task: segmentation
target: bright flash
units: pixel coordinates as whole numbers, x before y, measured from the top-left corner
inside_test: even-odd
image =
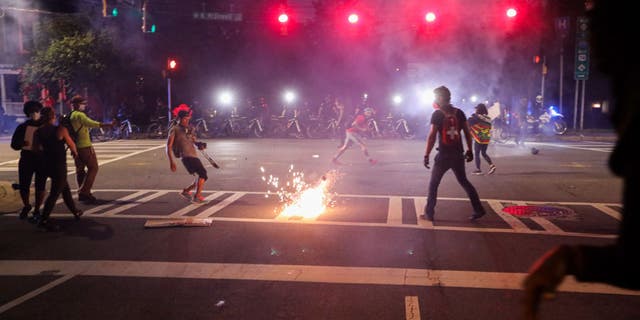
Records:
[[[269,190],[268,194],[274,193],[278,195],[283,206],[279,214],[279,218],[290,219],[288,218],[314,219],[325,212],[327,208],[333,201],[333,196],[330,191],[334,184],[337,176],[337,171],[330,171],[323,175],[320,181],[316,183],[311,184],[304,182],[304,173],[300,171],[294,171],[292,164],[289,168],[290,179],[283,183],[280,183],[280,179],[271,175],[268,178],[264,176],[261,178],[270,186],[276,188],[275,192]],[[260,170],[264,173],[262,166]]]

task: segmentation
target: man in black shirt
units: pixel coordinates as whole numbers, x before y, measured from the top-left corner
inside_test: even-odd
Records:
[[[465,166],[465,160],[470,163],[473,159],[472,143],[466,117],[463,111],[452,106],[450,102],[451,96],[449,89],[443,86],[434,89],[435,98],[434,105],[435,110],[431,117],[431,128],[427,140],[427,144],[424,159],[424,166],[429,169],[429,158],[437,137],[439,143],[429,184],[427,204],[424,213],[421,218],[430,221],[434,220],[435,209],[437,198],[437,190],[444,174],[450,169],[454,172],[457,180],[467,193],[471,202],[474,212],[469,218],[472,222],[486,214],[481,204],[476,190],[466,177]],[[464,132],[467,148],[466,154],[463,149],[461,131]]]

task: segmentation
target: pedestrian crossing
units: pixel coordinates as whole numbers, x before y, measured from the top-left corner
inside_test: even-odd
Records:
[[[115,140],[111,141],[98,143],[94,143],[93,146],[95,150],[99,166],[130,157],[149,151],[157,149],[164,148],[166,144],[155,141],[139,141]],[[16,153],[16,159],[2,162],[0,162],[0,172],[18,172],[18,161],[19,153]],[[75,163],[69,151],[67,154],[67,165],[69,174],[75,174]]]
[[[480,199],[488,214],[475,222],[468,221],[470,206],[468,198],[439,198],[436,210],[435,223],[419,218],[427,201],[424,197],[408,196],[364,195],[345,194],[334,197],[337,206],[328,208],[324,213],[316,218],[284,218],[278,213],[281,206],[278,199],[266,192],[234,191],[219,190],[202,192],[208,202],[203,205],[190,203],[180,196],[180,190],[164,190],[150,189],[146,190],[98,189],[93,192],[99,199],[103,199],[104,203],[94,206],[84,206],[84,219],[91,218],[167,219],[186,218],[211,218],[216,221],[284,223],[298,223],[353,226],[361,227],[421,228],[425,229],[479,232],[540,234],[560,236],[571,236],[605,238],[615,238],[621,217],[621,205],[616,203],[563,202],[518,201],[501,199]],[[506,206],[554,206],[568,208],[577,214],[570,217],[525,217],[513,215],[502,211]],[[60,199],[53,213],[54,217],[72,217]]]

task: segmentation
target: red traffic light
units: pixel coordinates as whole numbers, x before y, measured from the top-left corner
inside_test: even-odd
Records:
[[[506,10],[506,16],[509,18],[515,18],[517,14],[517,10],[515,8],[511,7]]]
[[[177,67],[177,61],[174,59],[169,59],[167,65],[169,70],[175,70]]]
[[[287,14],[285,13],[281,13],[278,17],[278,21],[283,24],[288,22],[289,20],[289,18]]]

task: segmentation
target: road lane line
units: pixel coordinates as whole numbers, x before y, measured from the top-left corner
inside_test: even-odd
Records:
[[[179,217],[185,215],[190,212],[202,206],[203,205],[189,203],[190,204],[183,208],[173,212],[168,216],[170,217]],[[205,196],[205,201],[210,201],[219,197],[225,194],[225,192],[221,191],[212,194],[206,197]],[[180,192],[182,191],[177,191]]]
[[[10,309],[38,295],[58,285],[67,281],[75,276],[75,274],[67,274],[62,277],[55,280],[39,288],[28,293],[5,304],[0,307],[0,314],[1,314]]]
[[[197,215],[196,214],[196,218],[205,218],[209,217],[218,211],[222,209],[238,199],[245,195],[247,193],[241,192],[240,193],[236,193],[231,196],[226,198],[219,203],[203,211]]]
[[[0,276],[39,276],[51,270],[57,270],[59,275],[80,276],[126,277],[194,279],[217,279],[271,281],[380,285],[399,285],[403,286],[469,288],[508,290],[522,290],[521,284],[528,273],[475,271],[371,267],[355,267],[303,265],[252,264],[185,262],[102,260],[84,260],[80,261],[58,260],[0,260]],[[580,283],[570,276],[565,278],[557,290],[563,292],[640,296],[640,291],[627,290],[600,283]]]
[[[417,220],[417,224],[422,227],[429,228],[433,228],[434,226],[432,221],[428,221],[421,218],[420,216],[424,213],[424,209],[426,205],[426,198],[422,197],[423,198],[414,198],[414,203],[416,214]]]
[[[387,223],[393,225],[402,225],[402,197],[390,197],[389,199],[387,217]]]
[[[149,192],[145,190],[141,190],[131,194],[130,194],[121,198],[119,198],[108,203],[101,205],[98,206],[88,210],[84,211],[84,215],[91,215],[102,210],[118,205],[117,202],[124,201],[128,201],[135,198],[147,193]]]
[[[509,214],[503,212],[502,210],[504,207],[501,202],[494,200],[488,200],[487,202],[497,215],[499,216],[516,231],[524,231],[529,229],[524,223],[517,218]]]
[[[620,221],[622,220],[622,214],[619,212],[602,204],[593,204],[592,206],[608,215],[617,220]]]
[[[127,205],[122,205],[110,210],[103,213],[102,215],[105,216],[113,216],[119,213],[127,210],[137,206],[144,203],[148,202],[154,199],[164,195],[168,193],[168,191],[160,191],[162,192],[157,192],[153,193],[150,195],[135,201],[136,202],[125,204]]]
[[[419,300],[417,296],[405,296],[405,319],[408,320],[420,320],[420,315]]]

